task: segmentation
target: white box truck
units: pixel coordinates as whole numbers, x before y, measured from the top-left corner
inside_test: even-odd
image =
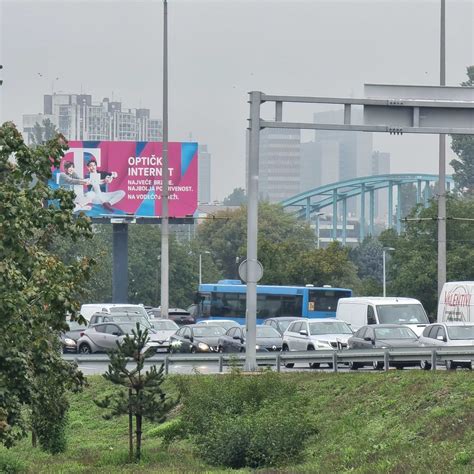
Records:
[[[461,282],[447,282],[445,283],[441,292],[438,305],[437,322],[474,322],[474,281],[465,281]]]
[[[363,326],[373,324],[401,324],[410,327],[418,336],[422,333],[424,328],[429,324],[429,320],[423,307],[420,301],[412,298],[392,297],[353,297],[339,299],[336,314],[336,319],[342,320],[351,325],[351,328],[355,331]]]

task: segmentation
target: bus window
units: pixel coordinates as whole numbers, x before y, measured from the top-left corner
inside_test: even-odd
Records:
[[[221,317],[242,317],[243,313],[245,316],[246,302],[246,295],[244,294],[225,292],[217,292],[212,294],[210,308],[210,316]]]
[[[338,299],[345,297],[349,297],[351,296],[350,292],[345,291],[341,291],[321,289],[309,290],[308,301],[308,311],[314,311],[335,312],[337,307]]]

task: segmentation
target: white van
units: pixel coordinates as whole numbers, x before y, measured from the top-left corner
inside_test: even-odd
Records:
[[[390,297],[352,297],[339,299],[336,314],[336,318],[344,321],[351,325],[352,330],[355,331],[363,326],[373,324],[402,324],[409,327],[419,336],[430,322],[420,301],[412,298]]]
[[[146,318],[150,319],[149,315],[142,304],[121,304],[99,303],[93,304],[83,304],[80,310],[80,314],[89,322],[93,314],[99,312],[103,312],[110,313],[114,311],[120,312],[124,312],[128,311],[132,312],[136,312]]]
[[[466,281],[462,282],[447,282],[445,283],[441,292],[438,305],[437,322],[474,322],[474,281]]]

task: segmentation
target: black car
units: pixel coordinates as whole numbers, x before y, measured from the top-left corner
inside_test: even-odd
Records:
[[[246,336],[246,330],[245,326],[237,326],[229,329],[218,341],[218,351],[226,353],[233,352],[245,352]],[[257,352],[281,351],[282,343],[282,336],[277,330],[269,326],[262,325],[256,327],[256,348]]]
[[[366,349],[405,348],[421,347],[421,343],[413,330],[406,326],[393,324],[381,324],[377,325],[369,325],[361,327],[353,336],[348,339],[348,349]],[[355,362],[351,362],[349,365],[352,370],[357,370],[358,368],[368,364],[373,365],[374,369],[381,369],[384,363],[378,362],[371,363]],[[402,361],[390,363],[395,367],[400,368],[408,366],[418,366],[420,361]]]
[[[77,340],[81,337],[81,333],[88,327],[81,324],[76,321],[72,321],[68,320],[67,323],[69,326],[69,330],[62,333],[60,335],[63,353],[71,352],[76,354],[77,350]]]
[[[175,334],[170,337],[170,353],[180,353],[217,352],[218,348],[218,338],[225,334],[225,329],[220,326],[202,325],[193,324],[195,325],[184,326],[179,329]]]
[[[187,311],[183,309],[177,308],[169,308],[168,313],[168,319],[172,320],[179,326],[195,324],[197,319]],[[157,308],[152,308],[147,311],[152,319],[162,319],[161,312],[161,308],[159,307]]]
[[[292,321],[301,319],[301,317],[275,317],[273,318],[269,318],[264,321],[264,325],[272,327],[278,331],[282,336]]]

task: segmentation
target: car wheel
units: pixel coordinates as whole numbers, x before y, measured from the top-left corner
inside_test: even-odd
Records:
[[[319,363],[315,362],[317,363],[309,363],[309,367],[313,369],[316,369],[320,367],[320,363]],[[310,346],[306,349],[309,351],[313,351],[315,350],[313,346]]]
[[[224,353],[224,348],[221,346],[218,347],[218,352],[220,353]]]
[[[91,354],[92,352],[91,347],[86,343],[82,343],[79,347],[78,352],[81,354]]]
[[[431,363],[425,360],[421,360],[423,361],[420,361],[420,368],[423,370],[431,370]]]
[[[287,368],[292,368],[294,367],[294,363],[286,363],[283,365]],[[287,345],[283,345],[282,350],[284,352],[289,352],[289,349]]]
[[[196,349],[194,346],[192,347],[190,352],[193,354],[196,354]]]
[[[358,370],[360,366],[359,365],[358,363],[351,361],[349,363],[349,369],[352,370]]]
[[[456,366],[452,360],[447,360],[446,363],[446,370],[452,371],[450,370],[455,370]]]
[[[382,370],[383,368],[383,364],[379,361],[373,361],[373,370]]]

